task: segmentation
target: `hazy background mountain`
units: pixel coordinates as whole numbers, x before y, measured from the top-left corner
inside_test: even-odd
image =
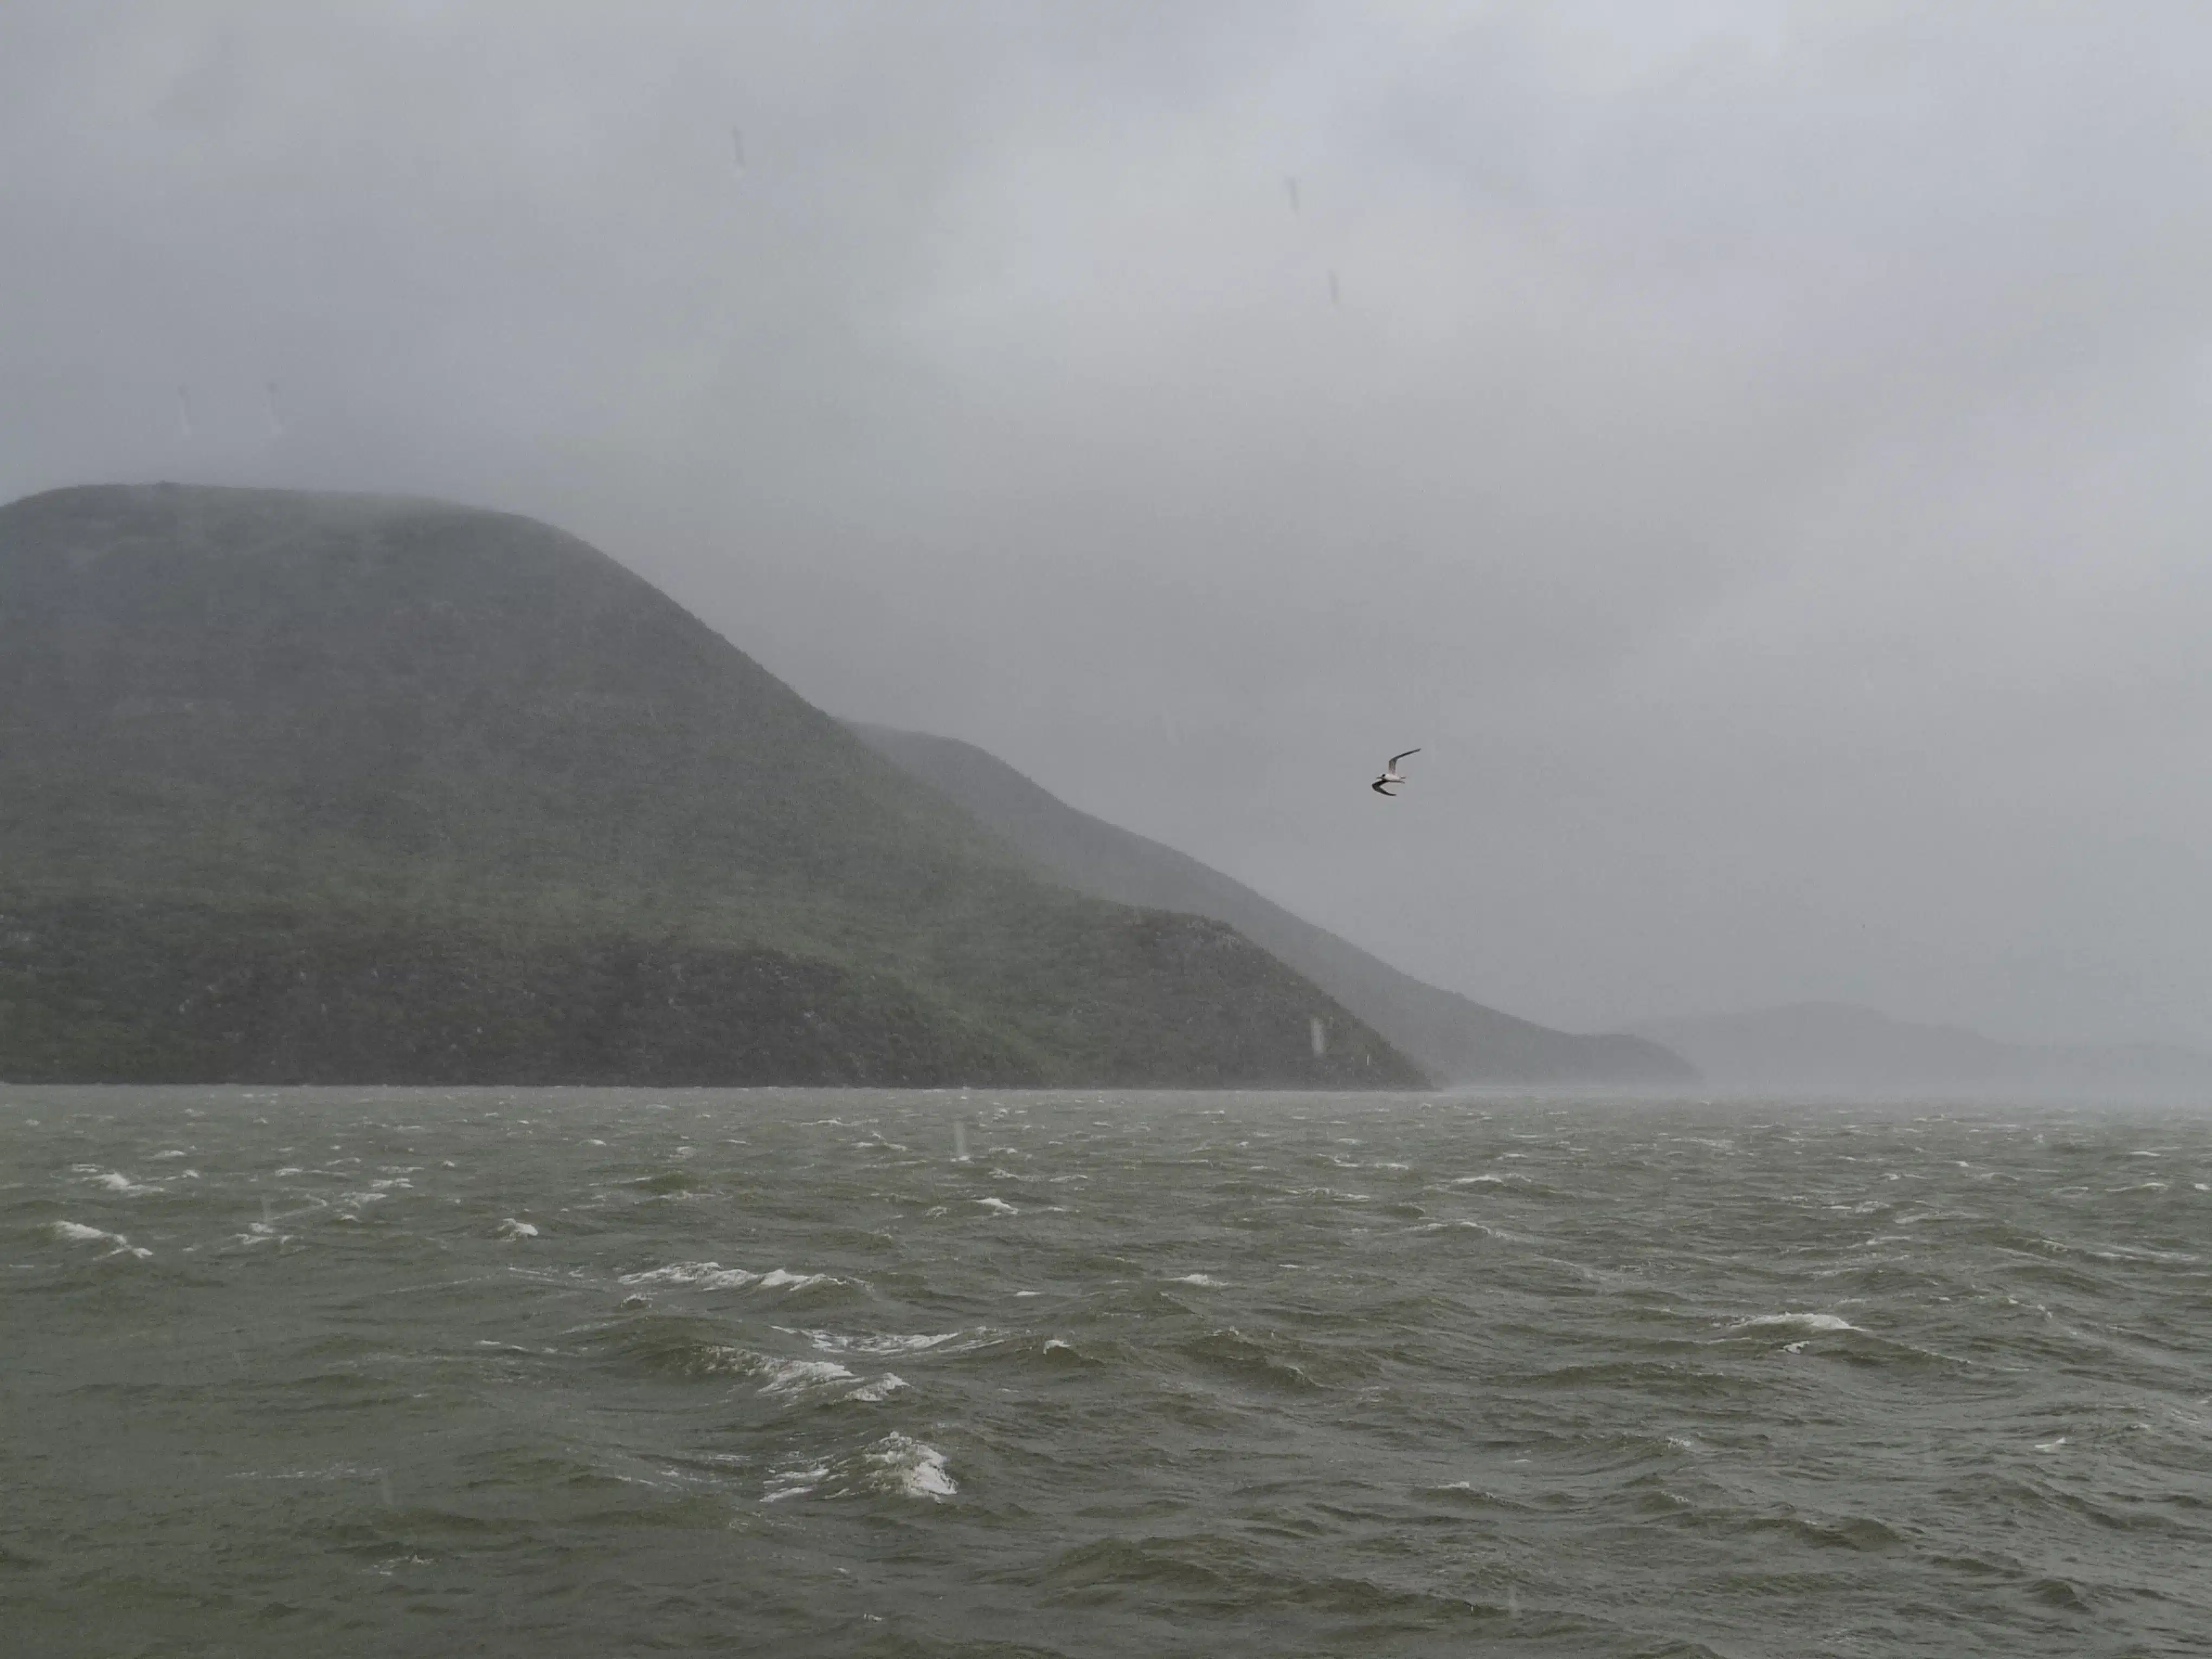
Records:
[[[940,790],[1057,879],[1085,893],[1127,904],[1200,915],[1224,921],[1322,987],[1441,1081],[1678,1087],[1696,1081],[1694,1071],[1658,1043],[1631,1035],[1582,1036],[1561,1032],[1499,1012],[1415,979],[1180,852],[1070,807],[996,757],[966,742],[856,722],[852,728],[878,752]]]
[[[909,778],[648,584],[578,539],[525,519],[426,501],[167,486],[62,489],[0,510],[0,1076],[338,1080],[1418,1083],[1419,1071],[1324,994],[1218,922],[1103,904],[1044,881],[937,792]]]
[[[1375,0],[1364,4],[685,0],[271,5],[241,0],[9,0],[0,6],[0,496],[111,477],[412,491],[527,512],[608,549],[823,708],[978,742],[1069,803],[1193,854],[1411,974],[1559,1028],[1607,1030],[1648,1012],[1820,1000],[1893,1008],[2008,1039],[2212,1041],[2211,558],[2212,126],[2203,117],[2212,12],[2201,0],[1845,5],[1829,0]],[[1386,822],[1352,779],[1416,744],[1420,780]]]
[[[2170,1044],[2025,1044],[2000,1042],[1965,1029],[1903,1020],[1853,1004],[1807,1003],[1729,1014],[1645,1021],[1637,1029],[1689,1058],[1714,1090],[1761,1094],[1814,1092],[1853,1096],[2011,1097],[2039,1096],[2081,1099],[2212,1101],[2212,1054]]]

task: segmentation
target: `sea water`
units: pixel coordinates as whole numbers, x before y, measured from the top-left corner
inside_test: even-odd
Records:
[[[0,1088],[0,1650],[33,1655],[2128,1655],[2212,1652],[2212,1115],[1248,1094],[82,1090]]]

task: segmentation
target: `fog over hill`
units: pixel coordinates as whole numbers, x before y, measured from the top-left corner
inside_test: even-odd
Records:
[[[945,798],[890,764],[652,586],[577,538],[525,518],[411,499],[159,485],[64,489],[0,510],[0,1078],[347,1082],[1420,1084],[1421,1073],[1333,999],[1218,921],[1106,904],[1047,883]]]
[[[857,723],[852,727],[878,751],[937,787],[1057,878],[1079,890],[1120,902],[1208,916],[1232,926],[1336,996],[1441,1081],[1671,1087],[1696,1082],[1696,1072],[1656,1042],[1633,1036],[1577,1036],[1522,1020],[1416,979],[1182,853],[1072,808],[996,757],[959,740]]]
[[[1735,1013],[1644,1022],[1637,1029],[1690,1058],[1714,1089],[1735,1092],[1946,1097],[2032,1097],[2149,1101],[2212,1099],[2212,1054],[2172,1044],[2039,1044],[2004,1042],[1960,1028],[1903,1020],[1854,1004],[1804,1003]]]

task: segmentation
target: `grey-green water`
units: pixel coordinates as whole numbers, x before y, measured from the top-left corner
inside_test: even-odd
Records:
[[[2212,1116],[1448,1102],[1407,1097],[14,1090],[0,1093],[0,1648],[36,1655],[1227,1654],[2117,1655],[2212,1652]]]

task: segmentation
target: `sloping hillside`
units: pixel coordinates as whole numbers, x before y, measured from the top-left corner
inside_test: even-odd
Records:
[[[1434,1076],[1443,1081],[1667,1086],[1696,1082],[1696,1071],[1656,1042],[1630,1036],[1580,1036],[1545,1028],[1422,982],[1175,849],[1079,812],[981,749],[956,740],[858,724],[854,728],[880,753],[935,787],[1060,881],[1081,892],[1120,902],[1205,915],[1226,923],[1328,990]]]
[[[952,805],[894,768],[648,584],[577,539],[527,520],[431,501],[160,486],[62,489],[0,510],[0,1076],[382,1080],[1418,1084],[1419,1072],[1324,994],[1219,923],[1086,902],[1040,880]],[[1311,1052],[1313,1018],[1340,1033],[1325,1055]]]

